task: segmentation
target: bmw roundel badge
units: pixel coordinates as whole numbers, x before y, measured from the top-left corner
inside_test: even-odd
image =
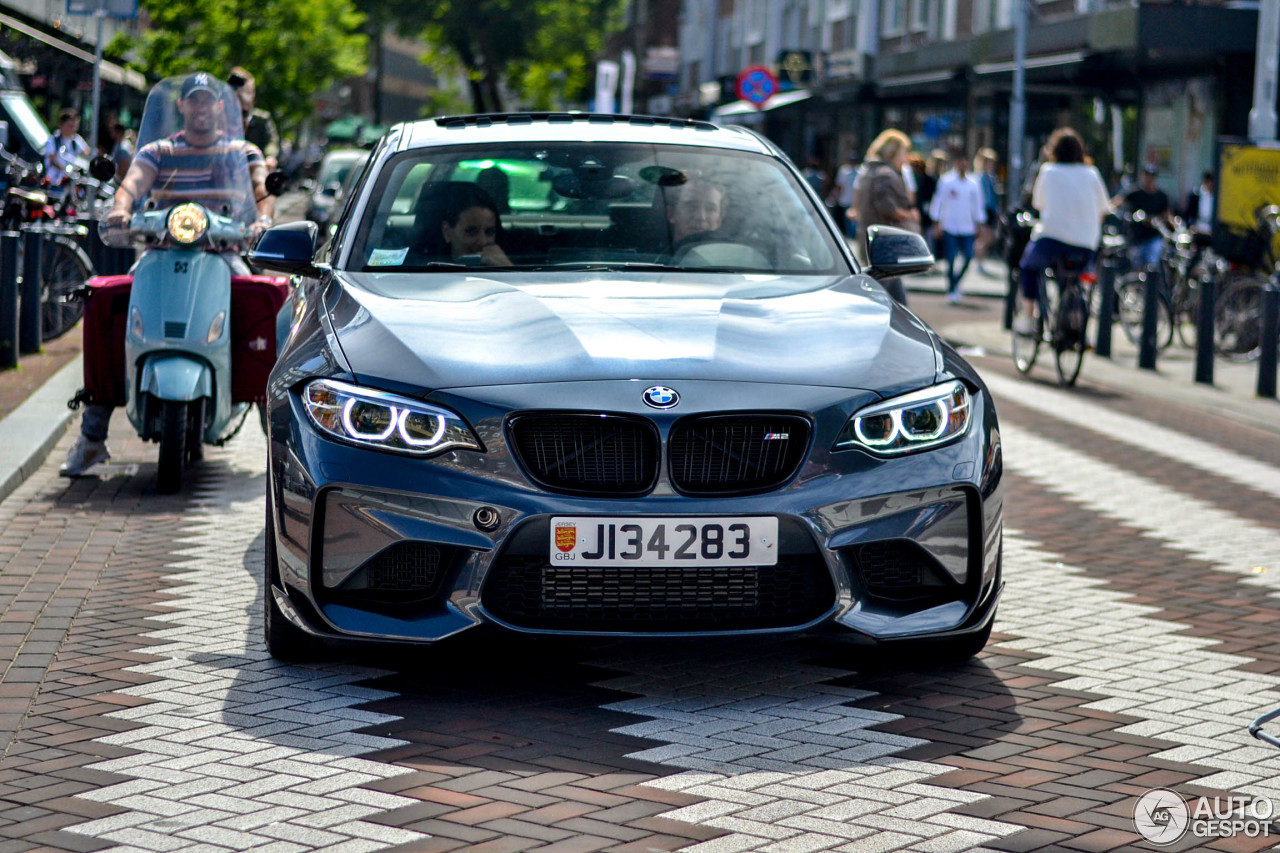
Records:
[[[679,403],[680,396],[673,388],[657,385],[646,389],[643,393],[643,399],[646,404],[654,408],[663,409],[671,409]]]

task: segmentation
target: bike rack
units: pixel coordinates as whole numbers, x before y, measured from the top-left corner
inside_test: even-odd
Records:
[[[1280,716],[1280,707],[1257,718],[1248,728],[1249,733],[1255,738],[1263,741],[1277,747],[1280,747],[1280,739],[1263,731],[1261,727],[1268,722]]]

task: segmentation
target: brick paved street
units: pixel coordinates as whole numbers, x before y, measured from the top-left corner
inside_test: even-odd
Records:
[[[532,641],[469,635],[433,648],[357,653],[336,663],[286,667],[267,658],[260,641],[264,439],[251,423],[229,447],[212,451],[178,496],[153,493],[155,448],[133,440],[121,414],[113,428],[111,463],[76,483],[56,477],[68,434],[37,473],[0,504],[0,732],[0,850],[317,850],[772,851],[1151,850],[1131,822],[1137,796],[1156,786],[1191,795],[1280,796],[1280,753],[1248,736],[1247,724],[1280,703],[1280,643],[1274,634],[1280,579],[1280,443],[1274,434],[1167,401],[1124,394],[1087,382],[1073,392],[1013,376],[1007,358],[976,358],[1000,406],[1008,491],[1004,559],[1006,588],[992,641],[976,661],[942,669],[925,660],[876,664],[855,648],[825,640],[673,643]],[[1277,846],[1269,838],[1183,839],[1167,849],[1255,850]],[[917,309],[934,323],[947,307],[924,295]]]

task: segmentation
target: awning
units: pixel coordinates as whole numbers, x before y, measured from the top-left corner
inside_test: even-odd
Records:
[[[9,16],[0,14],[0,24],[14,29],[28,36],[67,53],[92,65],[95,61],[95,54],[69,43],[54,37]],[[100,69],[101,79],[109,83],[129,86],[144,92],[150,89],[145,77],[136,71],[129,69],[103,59]]]
[[[951,81],[956,76],[956,69],[949,68],[940,70],[893,76],[889,76],[875,81],[878,88],[901,87],[915,87],[927,84]]]
[[[1024,62],[1024,69],[1031,69],[1058,66],[1083,62],[1086,57],[1086,53],[1082,51],[1069,52],[1031,57],[1027,57]],[[1017,63],[1013,61],[982,63],[974,66],[974,72],[978,74],[989,74],[1011,72],[1016,68]]]
[[[712,113],[712,119],[728,116],[753,114],[759,112],[772,110],[810,98],[813,94],[806,89],[796,89],[775,95],[765,102],[764,106],[759,108],[755,105],[747,101],[740,100],[728,103],[715,108]]]
[[[350,115],[331,122],[325,127],[325,136],[329,139],[339,141],[349,141],[354,140],[366,122],[362,117]]]

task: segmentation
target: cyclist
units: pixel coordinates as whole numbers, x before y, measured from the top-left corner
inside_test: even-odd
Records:
[[[1107,192],[1100,173],[1087,159],[1083,140],[1073,128],[1065,127],[1054,131],[1046,146],[1048,159],[1039,169],[1032,191],[1032,205],[1041,214],[1020,263],[1020,279],[1023,296],[1024,312],[1013,319],[1014,332],[1033,336],[1036,332],[1035,314],[1043,270],[1061,260],[1077,259],[1087,263],[1093,260],[1100,240],[1102,221],[1110,210]]]
[[[1169,197],[1158,187],[1157,180],[1160,171],[1153,164],[1142,168],[1139,186],[1112,198],[1112,204],[1117,207],[1123,206],[1130,215],[1140,211],[1145,215],[1147,221],[1133,222],[1131,236],[1132,262],[1136,268],[1153,267],[1159,263],[1163,252],[1164,242],[1159,230],[1151,224],[1151,220],[1160,219],[1172,226]]]

